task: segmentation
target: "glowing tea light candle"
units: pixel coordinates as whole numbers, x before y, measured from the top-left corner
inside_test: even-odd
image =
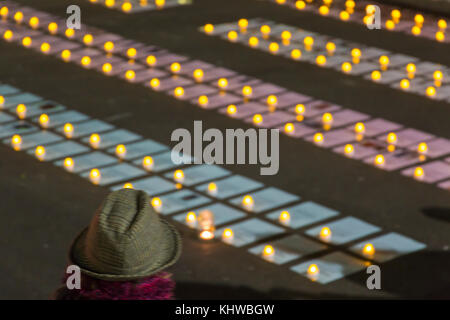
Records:
[[[268,37],[271,32],[271,30],[270,26],[266,25],[262,25],[260,28],[260,32],[262,33],[263,37]]]
[[[234,42],[236,42],[238,38],[238,33],[235,31],[233,30],[228,32],[227,36],[229,40],[229,41]]]
[[[302,104],[297,104],[295,108],[295,111],[297,115],[304,115],[304,114],[306,110],[304,105]]]
[[[123,159],[125,158],[127,151],[125,145],[121,144],[120,144],[116,146],[115,153],[118,158],[122,160]]]
[[[73,171],[74,166],[74,162],[72,158],[68,157],[64,159],[63,164],[65,170],[71,172]]]
[[[180,97],[184,96],[184,91],[183,87],[176,87],[174,90],[174,96],[177,98],[182,98]]]
[[[17,23],[21,23],[23,21],[23,17],[24,17],[22,12],[20,11],[16,12],[14,15],[14,19]]]
[[[262,252],[262,256],[266,259],[270,259],[269,260],[273,259],[273,258],[275,254],[275,249],[270,245],[265,245]]]
[[[314,44],[314,38],[310,36],[306,36],[308,37],[305,37],[303,43],[304,41],[304,45],[307,51],[311,51]]]
[[[395,9],[391,11],[391,16],[394,22],[397,24],[399,23],[401,16],[401,12],[397,9]]]
[[[113,7],[115,4],[115,0],[105,0],[105,5],[109,8]]]
[[[108,53],[110,53],[114,51],[114,43],[111,41],[107,41],[106,43],[105,41],[103,48],[104,46],[104,50]]]
[[[137,55],[137,50],[134,48],[129,48],[126,53],[127,57],[131,59],[134,59]]]
[[[193,75],[194,79],[198,82],[201,82],[203,79],[204,75],[204,71],[201,69],[195,69],[193,73]]]
[[[319,235],[320,239],[324,241],[329,241],[332,235],[332,234],[331,230],[327,227],[323,227],[320,232]]]
[[[252,210],[254,206],[254,201],[252,197],[253,196],[247,195],[245,197],[244,195],[242,202],[242,206],[248,210]]]
[[[308,266],[307,273],[308,277],[313,278],[313,279],[317,277],[319,275],[320,271],[317,265],[316,264],[312,264]]]
[[[270,106],[276,106],[278,101],[277,97],[274,95],[269,95],[266,100],[267,104]]]
[[[101,177],[101,174],[99,170],[95,168],[93,170],[92,168],[89,174],[90,182],[97,185],[100,181]]]
[[[1,107],[3,107],[5,100],[4,96],[0,95],[0,105],[0,109],[3,109]]]
[[[123,189],[134,189],[133,185],[131,184],[133,183],[128,183],[130,182],[126,183],[123,185]]]
[[[331,124],[333,121],[333,117],[331,113],[324,113],[322,117],[322,123],[325,124]]]
[[[422,27],[417,26],[413,26],[411,29],[411,33],[416,36],[420,35],[422,31],[421,28]]]
[[[48,26],[48,30],[50,34],[54,35],[56,34],[58,30],[58,26],[57,23],[54,22],[50,22]]]
[[[379,81],[381,78],[381,72],[377,70],[373,70],[375,71],[372,71],[371,76],[372,80],[375,81]]]
[[[326,47],[327,52],[329,56],[330,56],[334,55],[336,48],[336,47],[335,43],[331,42],[327,42]]]
[[[44,128],[44,129],[48,128],[50,120],[49,116],[46,114],[41,114],[39,118],[39,122],[42,128]]]
[[[83,56],[81,60],[81,62],[82,66],[87,67],[89,67],[91,63],[91,58],[88,56]]]
[[[290,43],[291,37],[292,39],[292,34],[288,31],[284,30],[281,34],[282,41],[284,45],[289,45]]]
[[[410,81],[407,79],[402,79],[400,82],[400,87],[401,89],[406,91],[407,90],[410,88]]]
[[[316,64],[319,66],[324,66],[326,65],[326,61],[327,61],[325,56],[324,55],[320,55],[316,57]]]
[[[414,171],[414,178],[417,180],[422,180],[424,178],[425,174],[424,169],[421,167],[416,167]]]
[[[204,32],[207,34],[212,34],[214,32],[214,28],[213,24],[205,24],[203,30],[204,28]]]
[[[208,193],[212,195],[216,195],[218,192],[218,188],[216,184],[217,183],[212,182],[208,184]]]
[[[148,57],[147,55],[146,61],[147,65],[151,67],[154,67],[157,63],[157,58],[155,56],[151,55],[149,55]]]
[[[46,151],[44,147],[42,146],[37,146],[35,150],[35,155],[38,160],[43,161],[45,157]]]
[[[187,213],[185,219],[186,224],[190,227],[193,228],[196,226],[197,222],[197,218],[195,212],[191,211]]]
[[[110,74],[112,70],[113,67],[112,66],[110,63],[104,63],[102,66],[102,71],[106,74]]]
[[[389,61],[390,63],[388,56],[384,55],[382,55],[381,57],[380,55],[379,62],[380,66],[383,71],[387,70],[388,69]]]
[[[200,228],[200,232],[199,237],[204,240],[212,240],[214,237],[214,233],[215,229],[214,224],[214,213],[209,210],[204,210],[200,212],[198,219],[198,224]]]
[[[129,2],[124,2],[121,7],[122,11],[127,13],[131,11],[132,9],[132,4]]]
[[[46,42],[45,42],[41,44],[40,48],[41,52],[43,52],[45,54],[49,53],[51,48],[50,44]]]
[[[241,31],[241,32],[245,32],[247,30],[248,24],[249,24],[247,19],[241,19],[238,21],[238,25]]]
[[[173,176],[175,181],[180,183],[184,182],[184,172],[181,170],[179,169],[175,171]]]
[[[397,142],[398,141],[397,136],[394,132],[390,132],[386,137],[386,141],[388,144],[395,145]]]
[[[373,256],[375,252],[375,248],[374,247],[371,243],[366,243],[368,244],[365,244],[362,251],[365,256],[371,257]]]
[[[74,128],[72,124],[70,123],[66,123],[63,128],[64,134],[68,139],[72,138],[74,130]]]
[[[360,122],[358,122],[357,124],[356,122],[354,129],[355,133],[361,134],[365,133],[365,127],[364,123]]]
[[[302,54],[301,50],[297,49],[293,49],[291,52],[291,57],[293,60],[297,60],[301,59]]]
[[[209,99],[208,98],[206,95],[203,95],[199,96],[198,100],[198,104],[203,107],[207,106],[208,104]]]
[[[67,30],[66,28],[65,35],[68,38],[73,38],[75,34],[75,30],[70,28],[68,28]]]
[[[125,78],[129,81],[133,81],[135,78],[135,71],[131,70],[127,70],[125,74]]]
[[[374,164],[379,167],[380,167],[384,166],[385,162],[384,156],[380,154],[376,156],[375,156],[374,160]]]
[[[269,51],[274,54],[277,53],[278,53],[279,49],[279,44],[275,42],[271,42],[269,45]]]
[[[435,39],[440,42],[444,42],[445,38],[445,33],[441,31],[437,31],[435,35]]]
[[[295,2],[295,6],[297,10],[302,10],[306,7],[306,3],[304,2],[305,1],[299,0]]]
[[[436,88],[432,87],[434,86],[430,86],[426,88],[426,92],[425,92],[427,96],[432,98],[436,96]]]
[[[154,165],[154,161],[152,157],[150,156],[145,156],[142,161],[142,165],[145,170],[150,171],[153,169]]]
[[[37,29],[39,26],[39,18],[35,16],[31,18],[30,17],[29,24],[32,29]]]
[[[354,153],[354,146],[351,144],[346,144],[344,148],[344,151],[345,155],[350,156],[352,156]]]
[[[293,133],[295,130],[295,125],[294,127],[293,123],[286,123],[284,127],[284,131],[289,134]]]
[[[263,122],[263,118],[261,114],[255,114],[253,117],[253,122],[255,125],[259,125]]]
[[[396,25],[394,21],[389,19],[387,21],[386,19],[385,25],[386,29],[390,30],[394,30]]]
[[[8,41],[10,41],[13,37],[14,34],[13,33],[11,30],[6,30],[3,34],[3,38]]]
[[[25,37],[22,40],[22,45],[25,47],[30,47],[32,43],[32,41],[31,37],[27,37],[29,36]]]
[[[440,87],[442,83],[443,78],[443,74],[440,70],[436,70],[433,74],[434,83],[436,87]]]
[[[416,24],[416,25],[421,27],[422,26],[424,22],[424,18],[423,15],[419,14],[416,14],[414,18],[414,20]]]
[[[290,222],[290,215],[288,211],[282,211],[280,214],[279,218],[279,222],[285,225],[288,225]]]
[[[181,67],[180,63],[176,62],[175,62],[171,64],[170,69],[172,73],[176,74],[180,72],[181,71]]]
[[[94,39],[92,35],[91,34],[87,34],[83,36],[83,43],[88,46],[92,45]]]
[[[4,6],[0,8],[0,15],[2,18],[6,18],[8,16],[9,12],[9,8],[5,6]]]
[[[23,104],[18,104],[16,108],[16,113],[18,117],[18,118],[22,120],[26,118],[26,114],[27,110],[26,106]]]
[[[222,237],[222,241],[224,241],[226,243],[231,243],[233,240],[234,238],[234,234],[232,230],[233,229],[227,228],[223,230]]]
[[[443,19],[440,19],[437,24],[439,29],[444,30],[447,28],[447,21]]]
[[[352,67],[351,63],[347,62],[344,62],[341,67],[341,69],[344,73],[349,74],[351,72],[352,68]]]
[[[325,16],[327,16],[329,14],[329,10],[328,6],[324,5],[323,5],[319,7],[319,14]]]
[[[232,115],[236,114],[237,110],[237,107],[234,105],[229,105],[227,108],[227,114],[232,116]]]
[[[315,144],[319,145],[323,144],[324,138],[323,134],[321,133],[316,133],[313,138]]]
[[[164,7],[165,3],[165,0],[155,0],[155,3],[156,7],[160,9]]]
[[[101,140],[99,134],[94,133],[90,135],[89,142],[92,148],[97,149],[99,147]]]
[[[199,237],[203,240],[209,241],[210,240],[214,239],[214,232],[210,230],[202,230],[199,235]]]
[[[220,78],[217,83],[218,87],[223,90],[225,90],[228,86],[228,80],[225,78]]]
[[[354,64],[359,64],[360,60],[362,53],[361,55],[361,50],[357,48],[353,48],[351,52],[352,60]]]
[[[340,19],[343,21],[348,21],[350,17],[350,14],[346,11],[341,11],[339,15]]]
[[[11,146],[12,146],[14,150],[19,151],[21,147],[22,141],[22,140],[21,136],[16,134],[11,139]]]
[[[417,148],[418,153],[422,154],[426,154],[428,150],[428,146],[427,143],[423,142],[421,144],[420,142]]]
[[[150,84],[151,88],[156,89],[158,89],[160,86],[160,80],[157,78],[153,78],[152,80],[151,78]]]
[[[252,87],[250,86],[244,86],[242,90],[242,93],[244,97],[248,98],[252,96]]]
[[[416,68],[415,64],[411,63],[409,63],[408,65],[407,63],[406,69],[408,76],[409,79],[414,79],[416,70]]]
[[[160,198],[156,197],[154,197],[153,199],[152,197],[151,203],[152,207],[156,210],[154,211],[160,212],[160,211],[162,207],[162,202]]]
[[[67,49],[66,49],[62,51],[61,54],[61,58],[66,62],[70,60],[71,55],[71,51]]]

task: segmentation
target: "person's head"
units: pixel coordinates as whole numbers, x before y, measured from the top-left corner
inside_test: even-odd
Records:
[[[80,233],[71,246],[69,257],[71,264],[77,265],[80,269],[84,279],[88,282],[87,287],[109,286],[113,283],[116,283],[115,287],[127,287],[129,283],[135,288],[138,283],[152,282],[155,278],[167,279],[166,274],[162,275],[162,271],[176,262],[180,254],[181,248],[181,242],[178,232],[151,207],[149,197],[145,192],[131,189],[122,189],[109,194],[103,203],[95,213],[90,225]]]

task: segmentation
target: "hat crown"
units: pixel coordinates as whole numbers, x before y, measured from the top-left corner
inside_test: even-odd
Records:
[[[146,268],[160,246],[163,239],[161,224],[158,214],[150,207],[148,195],[142,191],[123,189],[110,194],[96,213],[90,225],[86,238],[86,254],[96,272],[111,274],[138,273]]]

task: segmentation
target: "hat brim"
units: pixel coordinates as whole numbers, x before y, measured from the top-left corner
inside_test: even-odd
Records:
[[[108,274],[95,272],[88,267],[90,266],[89,259],[85,254],[86,238],[88,227],[83,230],[74,241],[69,252],[69,258],[70,262],[78,266],[82,273],[97,279],[112,281],[125,281],[143,278],[153,275],[167,268],[175,263],[178,259],[181,253],[181,239],[179,234],[175,228],[168,222],[164,219],[160,218],[162,228],[165,235],[164,245],[168,250],[159,250],[157,256],[153,256],[152,259],[155,263],[150,263],[147,269],[138,273],[132,274]]]

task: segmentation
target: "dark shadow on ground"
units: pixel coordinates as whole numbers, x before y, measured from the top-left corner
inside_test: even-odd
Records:
[[[427,249],[380,264],[381,274],[381,289],[401,299],[450,299],[450,251],[426,251]],[[358,283],[365,283],[369,275],[364,271],[349,277],[349,279]]]
[[[177,283],[175,294],[177,300],[191,300],[198,299],[217,300],[221,299],[230,300],[228,299],[239,300],[243,299],[252,300],[284,300],[307,299],[361,299],[361,297],[344,295],[332,295],[324,293],[318,294],[313,294],[300,291],[295,291],[279,288],[275,288],[267,292],[260,292],[247,287],[235,287],[223,285],[202,284],[187,282]]]
[[[422,211],[426,216],[431,218],[436,219],[450,223],[450,208],[436,207],[428,207],[423,209],[422,210]]]

